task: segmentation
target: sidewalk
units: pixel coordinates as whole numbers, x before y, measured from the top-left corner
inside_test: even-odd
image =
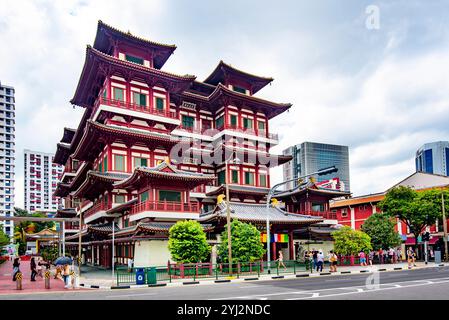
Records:
[[[50,279],[50,289],[45,289],[45,279],[40,277],[41,276],[36,276],[36,282],[30,282],[31,278],[30,261],[21,261],[20,266],[20,270],[23,275],[22,286],[23,290],[16,290],[16,282],[12,281],[13,273],[13,261],[6,261],[0,265],[0,294],[11,294],[37,292],[62,291],[68,290],[64,288],[64,283],[61,279],[54,280],[54,271],[52,271],[52,275]],[[43,275],[45,272],[45,267],[43,270]]]
[[[333,273],[329,273],[329,267],[323,268],[322,272],[299,271],[295,274],[291,272],[287,273],[283,273],[283,268],[279,269],[279,276],[276,269],[272,269],[271,274],[261,274],[258,278],[257,274],[253,275],[242,275],[238,278],[229,279],[225,277],[221,277],[217,280],[214,278],[202,278],[194,280],[193,278],[175,279],[171,281],[160,281],[157,285],[164,286],[180,286],[192,284],[213,284],[219,282],[240,282],[260,280],[286,279],[291,278],[308,277],[331,276],[348,274],[367,273],[390,271],[409,270],[406,262],[403,263],[374,265],[372,266],[351,266],[337,267],[337,272]],[[105,289],[134,288],[139,288],[151,286],[147,285],[123,284],[116,288],[116,281],[112,279],[112,270],[99,270],[92,268],[92,272],[88,272],[81,275],[80,283],[84,288]],[[411,269],[433,268],[443,266],[443,263],[439,265],[432,262],[427,265],[423,262],[419,262]],[[446,262],[445,266],[449,266]]]

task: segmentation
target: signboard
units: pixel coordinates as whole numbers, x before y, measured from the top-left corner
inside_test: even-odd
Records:
[[[270,234],[270,242],[273,243],[288,243],[289,241],[289,235],[287,234]],[[267,241],[267,234],[263,233],[262,235],[261,233],[261,242],[266,243]]]

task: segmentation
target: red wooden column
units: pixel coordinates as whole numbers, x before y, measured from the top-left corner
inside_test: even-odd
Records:
[[[289,237],[289,260],[294,260],[294,248],[293,235],[293,231],[290,231],[288,235]]]
[[[278,255],[277,254],[276,246],[276,242],[272,242],[271,245],[272,248],[271,249],[272,251],[271,258],[273,261],[277,259]],[[270,235],[272,234],[271,232]]]

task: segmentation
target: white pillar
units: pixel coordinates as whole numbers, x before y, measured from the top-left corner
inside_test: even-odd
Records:
[[[355,211],[353,207],[350,207],[351,224],[351,228],[355,230],[356,229],[355,220]]]
[[[398,234],[401,235],[402,235],[402,225],[401,220],[397,218],[397,222]]]

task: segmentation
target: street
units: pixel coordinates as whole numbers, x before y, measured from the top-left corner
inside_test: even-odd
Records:
[[[346,300],[371,299],[414,299],[418,300],[429,299],[443,299],[449,295],[449,267],[441,267],[399,271],[348,275],[324,276],[309,278],[283,279],[264,281],[251,281],[236,283],[229,283],[190,285],[186,285],[178,287],[163,287],[111,290],[91,290],[36,293],[22,293],[10,295],[0,295],[0,300],[28,299],[51,300],[71,299],[92,300],[196,300],[295,300],[322,299],[342,299]]]

